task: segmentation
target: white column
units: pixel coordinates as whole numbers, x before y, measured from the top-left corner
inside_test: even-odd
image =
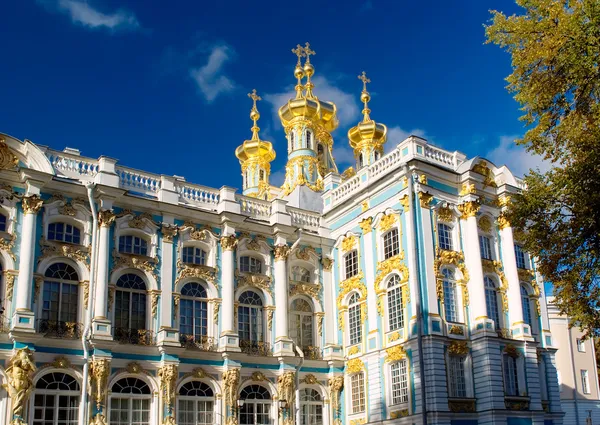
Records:
[[[434,262],[435,256],[433,240],[435,234],[432,227],[431,218],[430,203],[433,198],[433,196],[425,192],[418,192],[418,199],[419,204],[416,207],[416,213],[421,225],[421,229],[423,242],[423,252],[420,254],[424,257],[425,265],[424,275],[425,273],[427,282],[422,284],[426,287],[428,296],[424,298],[424,304],[423,309],[428,311],[429,315],[438,316],[439,321],[439,315],[438,300],[436,290],[436,278],[432,265]],[[418,296],[418,291],[414,296]],[[441,331],[441,321],[440,323],[440,333]]]
[[[223,236],[220,241],[222,250],[221,269],[222,292],[223,304],[222,302],[221,327],[220,349],[226,351],[240,351],[238,336],[235,330],[234,317],[234,273],[235,269],[234,260],[234,251],[238,241],[234,234],[227,236]]]
[[[292,343],[288,335],[288,287],[287,264],[287,259],[290,249],[288,245],[284,243],[275,246],[274,250],[275,262],[274,266],[275,288],[275,324],[276,334],[274,351],[275,355],[294,355]]]
[[[514,241],[512,229],[507,221],[503,219],[500,222],[500,233],[502,253],[502,259],[504,272],[508,282],[508,289],[507,294],[508,298],[510,327],[513,332],[513,337],[517,338],[521,338],[525,335],[527,337],[531,337],[531,331],[528,325],[523,324],[523,314],[521,300],[520,280],[519,279],[514,248]]]
[[[323,259],[321,260],[323,268],[323,291],[325,311],[329,310],[333,313],[329,314],[326,314],[324,318],[325,346],[332,345],[336,345],[335,339],[336,321],[335,319],[336,315],[335,310],[331,310],[329,309],[333,306],[335,306],[335,302],[332,289],[334,285],[332,274],[333,261],[330,256],[331,253],[325,254],[326,250],[323,248]]]
[[[107,299],[109,275],[109,261],[110,239],[110,229],[115,217],[114,213],[110,210],[100,210],[98,219],[99,225],[98,248],[97,271],[95,302],[94,318],[101,319],[107,319]]]
[[[111,326],[110,321],[107,317],[107,308],[109,273],[110,229],[115,219],[115,215],[111,209],[101,209],[98,213],[98,251],[96,281],[96,289],[93,295],[94,299],[94,314],[92,330],[94,338],[111,340]]]
[[[23,197],[22,201],[23,217],[20,240],[19,263],[19,273],[17,282],[15,312],[12,327],[20,330],[34,332],[34,314],[31,310],[31,292],[33,285],[33,276],[37,215],[43,204],[43,200],[36,194]]]
[[[464,246],[465,264],[470,276],[468,284],[469,298],[469,308],[471,316],[471,326],[474,333],[485,332],[486,330],[493,333],[494,329],[487,315],[483,270],[481,260],[476,214],[479,209],[479,204],[475,201],[469,201],[460,205],[459,209],[462,213],[461,221]],[[485,328],[488,321],[490,324],[489,328]]]
[[[179,345],[178,334],[177,329],[173,328],[173,289],[174,284],[173,280],[174,258],[174,239],[177,233],[178,229],[174,224],[174,217],[164,216],[161,228],[161,250],[162,254],[161,279],[161,303],[158,340],[159,344],[177,346]]]
[[[376,266],[376,258],[373,258],[373,236],[371,224],[373,218],[369,217],[360,222],[363,234],[362,238],[363,242],[364,252],[362,253],[365,263],[365,268],[364,273],[366,281],[367,291],[367,301],[368,335],[370,336],[372,331],[378,331],[378,325],[377,297],[374,285]],[[369,345],[368,340],[364,341]]]

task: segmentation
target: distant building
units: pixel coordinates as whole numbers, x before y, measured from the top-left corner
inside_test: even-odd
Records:
[[[504,214],[511,197],[524,187],[508,168],[439,148],[416,136],[387,142],[387,126],[371,120],[366,76],[361,74],[363,117],[340,144],[349,143],[356,159],[356,168],[340,173],[333,157],[333,132],[338,125],[336,105],[314,95],[312,49],[297,46],[296,91],[278,110],[284,132],[279,145],[259,139],[257,93],[252,92],[251,135],[235,152],[241,167],[243,193],[229,187],[211,188],[175,177],[130,168],[109,157],[88,158],[75,149],[60,151],[0,134],[0,259],[5,320],[0,337],[0,395],[0,424],[61,425],[95,424],[126,425],[292,425],[297,419],[303,425],[423,424],[425,412],[430,425],[561,425],[562,415],[555,364],[556,345],[550,331],[542,278]],[[199,165],[219,162],[218,140],[206,140],[204,157],[190,156],[184,143],[164,143],[153,167],[160,169],[160,161],[191,161]],[[276,148],[287,158],[285,183],[279,188],[269,182]],[[82,336],[91,321],[88,346]]]
[[[582,337],[583,333],[576,327],[569,329],[570,318],[560,314],[557,308],[553,303],[553,297],[548,297],[547,301],[551,332],[558,350],[556,354],[556,365],[558,373],[561,404],[565,412],[564,425],[588,424],[587,420],[591,416],[593,425],[600,425],[600,389],[597,369],[595,348],[593,339],[583,341]]]

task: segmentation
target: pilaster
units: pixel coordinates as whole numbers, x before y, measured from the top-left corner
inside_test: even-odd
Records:
[[[288,313],[288,287],[287,260],[290,250],[289,246],[283,240],[279,240],[279,244],[275,246],[274,250],[275,262],[274,268],[275,278],[275,287],[276,307],[275,311],[276,321],[275,325],[276,333],[274,352],[274,356],[294,356],[292,340],[288,337],[288,324],[289,320]]]
[[[240,351],[239,344],[239,339],[234,322],[234,273],[235,269],[234,254],[238,241],[234,233],[233,229],[229,229],[231,234],[221,237],[220,243],[222,252],[222,264],[221,271],[222,293],[223,298],[221,319],[222,317],[222,325],[219,346],[221,351]]]
[[[108,340],[112,339],[111,332],[111,323],[107,316],[108,305],[109,258],[110,248],[111,228],[116,216],[112,211],[112,202],[103,200],[101,204],[101,208],[98,214],[98,251],[97,264],[96,287],[93,324],[92,332],[94,338]]]
[[[170,216],[163,216],[163,220],[161,228],[161,249],[162,255],[161,260],[162,264],[160,277],[161,281],[161,314],[159,324],[158,343],[173,346],[180,346],[179,339],[178,330],[173,327],[173,287],[174,283],[173,279],[174,263],[174,242],[177,235],[178,228],[174,223],[174,218]]]

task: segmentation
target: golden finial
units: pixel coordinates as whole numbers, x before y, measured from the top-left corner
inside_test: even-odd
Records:
[[[364,117],[362,122],[367,122],[371,121],[370,117],[369,115],[371,111],[368,107],[368,103],[370,100],[370,95],[367,89],[367,83],[370,83],[372,80],[368,79],[365,71],[363,71],[361,75],[357,78],[363,82],[363,89],[361,93],[361,100],[364,105],[362,112]]]
[[[307,78],[307,82],[305,86],[306,90],[306,97],[311,99],[315,97],[313,96],[312,90],[314,86],[312,82],[311,83],[311,78],[314,74],[314,66],[310,62],[310,56],[316,54],[316,52],[310,48],[310,44],[306,41],[303,51],[306,58],[306,61],[304,65],[303,70]]]
[[[251,93],[248,93],[248,97],[253,100],[253,106],[251,110],[250,117],[253,121],[253,127],[251,128],[252,132],[252,140],[259,140],[258,133],[260,129],[257,125],[257,121],[259,120],[260,116],[257,107],[257,102],[263,99],[257,95],[256,89],[253,89]]]
[[[304,48],[299,44],[297,44],[296,48],[292,49],[292,53],[294,53],[297,57],[297,63],[294,71],[294,75],[297,79],[297,85],[295,86],[296,94],[296,99],[302,98],[302,92],[304,88],[301,81],[304,76],[304,71],[301,62],[301,58],[305,56]]]

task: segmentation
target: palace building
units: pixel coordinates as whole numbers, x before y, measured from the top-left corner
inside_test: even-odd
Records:
[[[286,176],[281,188],[270,184],[271,163],[286,147],[261,139],[256,91],[251,93],[251,135],[234,151],[241,164],[242,189],[205,187],[175,176],[159,175],[130,168],[110,157],[88,158],[71,148],[60,151],[0,133],[0,247],[2,322],[0,329],[0,424],[65,425],[87,424],[138,425],[270,424],[279,425],[446,424],[559,425],[563,419],[555,359],[557,347],[551,334],[542,278],[503,212],[524,183],[503,166],[441,149],[414,135],[404,140],[387,140],[387,127],[371,118],[366,74],[361,74],[363,117],[339,143],[349,143],[355,154],[356,166],[341,173],[334,160],[332,132],[338,127],[336,104],[318,97],[309,43],[296,47],[295,93],[278,111],[287,142]]]

